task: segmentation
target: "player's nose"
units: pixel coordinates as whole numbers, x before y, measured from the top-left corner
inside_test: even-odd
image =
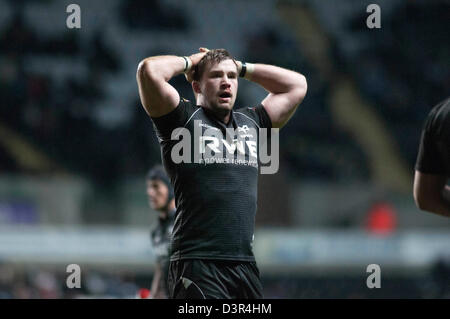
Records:
[[[231,87],[231,84],[228,78],[223,78],[221,82],[221,86],[220,84],[221,89],[225,89]]]

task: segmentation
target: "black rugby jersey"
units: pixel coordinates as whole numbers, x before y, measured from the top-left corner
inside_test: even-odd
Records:
[[[174,187],[177,208],[171,243],[171,260],[192,259],[208,259],[254,261],[252,247],[255,218],[257,207],[258,153],[258,139],[261,127],[271,129],[271,121],[263,106],[247,107],[231,111],[230,120],[227,125],[215,118],[208,109],[194,105],[189,101],[182,99],[176,109],[161,117],[152,119],[162,152],[162,161]],[[172,153],[184,156],[182,161],[172,158]],[[180,150],[181,141],[186,142],[186,147]]]
[[[450,98],[448,98],[435,106],[430,112],[425,122],[422,133],[416,165],[416,170],[426,174],[436,174],[450,176]]]

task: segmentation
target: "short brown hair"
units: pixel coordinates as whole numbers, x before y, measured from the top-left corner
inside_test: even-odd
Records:
[[[230,59],[237,65],[236,61],[235,60],[227,50],[223,49],[215,49],[208,51],[202,58],[196,66],[195,65],[193,76],[193,80],[198,81],[200,80],[206,68],[206,66],[210,65],[217,64],[225,60]]]

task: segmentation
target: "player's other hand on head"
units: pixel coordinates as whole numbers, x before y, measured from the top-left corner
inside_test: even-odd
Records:
[[[202,47],[200,48],[199,49],[199,53],[192,54],[190,57],[191,61],[192,61],[193,65],[194,66],[200,62],[200,61],[203,57],[209,50],[209,49]]]
[[[189,57],[192,62],[192,66],[190,70],[190,71],[185,74],[186,79],[190,84],[193,80],[195,67],[200,61],[203,57],[209,50],[209,49],[202,47],[198,49],[201,52],[190,55]]]

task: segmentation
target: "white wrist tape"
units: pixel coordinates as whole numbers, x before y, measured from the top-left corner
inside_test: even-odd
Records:
[[[254,72],[255,66],[253,63],[246,63],[246,71],[244,77],[245,79],[250,80],[251,78],[252,73]]]
[[[185,61],[185,67],[183,72],[186,73],[190,71],[192,67],[192,62],[190,58],[186,56],[183,56],[183,58]]]

